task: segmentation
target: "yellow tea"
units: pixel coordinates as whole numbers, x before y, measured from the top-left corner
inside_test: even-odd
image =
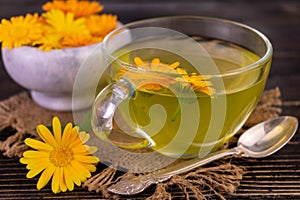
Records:
[[[161,49],[149,48],[142,48],[146,43],[136,44],[130,44],[115,52],[116,57],[127,63],[134,63],[136,58],[141,58],[142,61],[135,61],[144,63],[159,62],[154,60],[158,58],[161,63],[179,65],[191,78],[192,74],[199,74],[197,67],[205,74],[205,69],[201,69],[201,65],[212,61],[217,68],[219,75],[206,76],[207,90],[193,90],[194,87],[189,87],[191,90],[186,89],[187,87],[180,85],[180,83],[170,82],[168,87],[163,84],[168,84],[168,79],[164,82],[159,79],[163,85],[147,82],[147,87],[136,87],[134,96],[127,101],[120,104],[118,109],[125,121],[130,121],[134,125],[136,129],[149,135],[152,142],[151,148],[165,155],[177,157],[192,157],[198,155],[203,155],[222,146],[241,127],[256,105],[263,90],[268,73],[263,72],[269,67],[250,70],[249,73],[243,73],[236,76],[235,71],[254,63],[260,59],[258,55],[240,46],[218,40],[213,40],[195,37],[196,40],[211,57],[203,55],[192,55],[202,62],[196,67],[181,56]],[[122,74],[122,66],[112,62],[109,74],[117,74],[117,76],[110,75],[112,80],[118,79],[124,75],[134,85],[136,80],[151,79],[151,75],[146,77],[142,73],[133,75]],[[164,71],[162,74],[159,69],[159,75],[153,75],[153,82],[162,75],[162,80],[165,75],[177,80],[176,76]],[[139,48],[131,48],[134,46]]]

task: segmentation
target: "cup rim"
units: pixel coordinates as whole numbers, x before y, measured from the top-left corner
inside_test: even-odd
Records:
[[[265,45],[267,49],[264,55],[260,59],[255,62],[241,68],[236,69],[220,74],[221,73],[211,74],[202,74],[204,75],[208,75],[212,77],[222,77],[235,75],[249,70],[253,70],[261,67],[271,59],[273,52],[273,48],[271,43],[269,39],[261,32],[254,28],[242,23],[231,20],[220,18],[204,16],[183,15],[181,16],[167,16],[161,17],[149,18],[128,23],[114,30],[104,37],[102,44],[102,51],[107,55],[113,60],[117,60],[119,62],[129,70],[148,72],[163,73],[161,72],[155,71],[139,67],[135,65],[125,62],[114,56],[108,51],[106,47],[110,37],[117,33],[121,30],[135,25],[149,22],[158,20],[169,19],[195,19],[208,20],[222,22],[231,24],[248,30],[256,34],[263,40]]]

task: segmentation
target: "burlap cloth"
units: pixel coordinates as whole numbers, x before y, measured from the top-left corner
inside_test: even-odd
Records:
[[[223,195],[234,193],[239,185],[244,173],[246,173],[246,169],[231,162],[235,158],[229,157],[214,162],[208,165],[201,167],[182,175],[173,176],[170,180],[163,183],[158,184],[153,194],[149,194],[148,199],[172,199],[172,194],[171,189],[175,187],[181,189],[187,200],[191,197],[198,199],[205,199],[213,196],[217,196],[221,199],[225,199]],[[23,92],[8,99],[0,102],[0,131],[12,133],[0,142],[0,151],[5,156],[12,157],[14,156],[21,157],[23,152],[28,148],[23,142],[26,137],[37,137],[35,130],[36,125],[41,124],[50,125],[53,117],[58,116],[63,124],[69,122],[73,122],[73,114],[70,112],[57,112],[44,109],[33,102],[30,96],[27,92]],[[258,105],[237,136],[229,142],[235,145],[239,135],[246,129],[264,120],[278,116],[281,112],[281,107],[280,91],[278,87],[264,92]],[[87,187],[89,191],[102,192],[103,196],[107,198],[119,198],[119,196],[110,194],[106,189],[110,184],[125,177],[133,175],[129,173],[119,172],[114,168],[99,163],[97,172],[88,180],[84,183],[84,187]],[[223,148],[228,148],[228,145]]]

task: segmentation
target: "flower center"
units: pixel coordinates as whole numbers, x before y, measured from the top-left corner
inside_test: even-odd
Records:
[[[15,37],[17,36],[19,38],[23,38],[27,36],[28,35],[28,31],[27,28],[26,28],[22,26],[15,26],[10,30],[10,34],[15,36]]]
[[[73,154],[71,150],[63,147],[59,147],[52,150],[52,152],[50,154],[50,161],[57,167],[62,167],[66,166],[70,163],[73,158]]]

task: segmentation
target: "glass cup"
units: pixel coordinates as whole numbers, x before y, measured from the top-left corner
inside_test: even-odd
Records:
[[[105,62],[107,68],[104,77],[109,84],[99,93],[94,102],[91,123],[93,131],[102,139],[124,149],[150,149],[171,157],[200,157],[221,147],[240,129],[255,107],[263,91],[270,69],[272,54],[272,46],[268,39],[260,32],[248,26],[235,22],[222,19],[196,16],[177,16],[148,19],[131,23],[121,27],[111,33],[104,39],[102,49]],[[113,136],[112,132],[113,128],[118,130],[117,136]]]

